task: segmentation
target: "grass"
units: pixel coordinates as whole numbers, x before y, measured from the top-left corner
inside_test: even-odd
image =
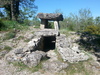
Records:
[[[17,34],[13,31],[9,31],[11,32],[6,33],[4,38],[2,39],[4,40],[8,40],[14,38],[16,35]]]
[[[5,50],[9,51],[13,49],[11,47],[6,45],[4,48],[4,50]]]
[[[28,27],[28,25],[24,24],[26,23],[21,24],[15,21],[8,20],[4,19],[0,19],[0,31],[7,31],[15,29],[20,30],[29,28]]]
[[[62,62],[63,62],[63,58],[62,60],[61,56],[57,50],[56,48],[55,50],[54,50],[58,57],[58,60]]]
[[[28,69],[28,66],[21,62],[12,62],[13,65],[18,67],[20,69],[17,71],[21,71],[25,69]],[[11,64],[11,63],[10,62],[10,64]]]
[[[29,42],[31,40],[29,39],[25,39],[24,42]]]
[[[40,70],[42,70],[43,73],[44,71],[42,68],[42,63],[46,61],[47,59],[48,58],[43,58],[40,63],[36,66],[35,67],[31,67],[31,68],[26,65],[22,62],[11,62],[8,64],[13,64],[13,65],[18,67],[18,71],[21,71],[26,69],[32,72],[36,72]]]
[[[66,29],[60,29],[60,33],[63,34],[65,34],[67,36],[71,35],[69,34],[70,30],[69,31],[66,27]]]
[[[91,69],[88,68],[86,68],[89,67],[91,60],[94,60],[90,58],[90,59],[87,60],[86,61],[81,61],[76,63],[69,63],[69,62],[67,62],[70,65],[66,69],[63,70],[66,72],[66,75],[94,75],[94,73],[91,71]],[[63,60],[58,52],[57,49],[55,49],[55,52],[57,55],[58,56],[58,59],[59,61],[63,62]],[[63,74],[57,74],[57,75],[63,75]],[[87,55],[87,53],[85,53]],[[89,56],[89,55],[88,55]],[[64,75],[65,75],[65,74]]]
[[[89,61],[91,60],[86,60],[88,61],[84,61],[76,63],[69,63],[69,65],[67,69],[65,69],[65,70],[67,74],[68,75],[74,75],[76,74],[79,75],[77,74],[82,75],[94,75],[92,71],[85,67],[89,66]]]
[[[20,36],[16,39],[19,40],[24,39],[24,36]]]
[[[32,72],[35,72],[42,68],[42,64],[41,63],[34,67],[30,68],[22,62],[14,62],[12,63],[13,65],[18,67],[18,71],[21,71],[26,69]]]

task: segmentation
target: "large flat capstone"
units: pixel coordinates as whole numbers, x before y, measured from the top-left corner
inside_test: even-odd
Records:
[[[37,17],[41,19],[54,20],[59,21],[63,21],[63,15],[60,13],[55,13],[57,14],[51,13],[38,13]]]

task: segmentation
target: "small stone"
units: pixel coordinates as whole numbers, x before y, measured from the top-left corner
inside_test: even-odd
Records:
[[[37,66],[40,62],[41,59],[45,57],[46,57],[46,53],[41,51],[37,51],[33,52],[27,55],[20,60],[26,65],[30,67]]]

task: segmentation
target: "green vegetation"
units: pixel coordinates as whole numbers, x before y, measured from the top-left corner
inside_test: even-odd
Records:
[[[69,32],[72,31],[67,28],[63,28],[65,29],[60,29],[60,33],[67,35],[66,36],[70,35]]]
[[[18,67],[20,69],[17,71],[21,71],[26,69],[32,72],[34,72],[38,71],[42,69],[42,63],[46,61],[48,58],[43,58],[39,64],[37,66],[29,68],[28,66],[21,62],[15,62],[11,63],[10,61],[10,64],[14,64],[13,65]]]
[[[100,35],[100,27],[92,25],[89,26],[88,25],[84,31],[86,32],[89,32],[91,34]]]
[[[16,39],[19,40],[24,39],[24,36],[20,36]]]
[[[29,42],[31,40],[29,39],[25,39],[24,42]]]
[[[48,24],[48,28],[53,29],[54,29],[54,27],[53,22],[49,22]]]
[[[87,61],[75,63],[69,63],[69,65],[67,69],[64,70],[67,72],[67,75],[72,75],[76,74],[83,75],[94,75],[93,72],[88,68],[90,67],[86,67],[90,65],[89,61],[91,60],[87,60]]]
[[[42,70],[42,63],[39,63],[37,66],[30,68],[28,66],[21,62],[14,62],[13,65],[18,67],[20,69],[17,71],[21,71],[26,69],[32,72],[35,72],[40,70],[41,68]]]
[[[37,8],[37,7],[34,3],[35,0],[0,0],[1,3],[0,7],[5,9],[1,12],[0,13],[1,13],[0,16],[2,17],[6,17],[7,19],[19,21],[17,20],[23,20],[28,18],[29,17],[30,18],[34,16],[33,14],[34,14]],[[7,14],[4,14],[5,13]]]
[[[18,30],[19,30],[25,29],[29,26],[24,24],[25,23],[21,24],[15,21],[6,20],[4,19],[0,19],[0,31],[6,31],[15,29]]]
[[[73,13],[70,13],[69,16],[64,16],[64,20],[60,22],[61,28],[61,29],[65,29],[73,31],[85,32],[84,31],[87,27],[92,25],[93,26],[97,26],[95,27],[100,28],[100,17],[99,16],[94,19],[93,20],[92,11],[91,13],[90,9],[80,9],[77,14]]]
[[[1,8],[0,13],[0,31],[5,31],[14,30],[12,29],[20,30],[24,29],[28,26],[32,26],[33,24],[36,25],[34,24],[38,25],[37,24],[39,25],[40,22],[39,21],[35,16],[36,10],[37,12],[37,7],[34,3],[35,0],[1,0],[0,3],[1,1],[0,10]]]
[[[16,65],[19,69],[19,71],[21,71],[28,68],[24,63],[20,62],[14,62],[12,63],[15,67]],[[11,63],[10,62],[10,64],[11,64]]]
[[[63,62],[63,58],[62,60],[61,56],[57,50],[56,48],[55,50],[54,50],[58,57],[58,60],[62,62]]]
[[[5,50],[9,51],[13,49],[9,46],[5,46],[4,49]]]
[[[16,35],[17,34],[13,31],[9,31],[11,32],[6,33],[5,38],[2,40],[8,40],[14,38]]]

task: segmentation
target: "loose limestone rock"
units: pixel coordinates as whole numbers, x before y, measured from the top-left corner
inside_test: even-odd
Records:
[[[46,53],[41,51],[36,51],[34,52],[33,52],[29,54],[28,54],[24,57],[22,58],[22,62],[24,62],[24,64],[28,65],[30,67],[37,66],[40,62],[42,58],[46,57]]]
[[[34,38],[28,42],[27,46],[24,48],[24,52],[31,51],[35,51],[37,46],[40,41],[41,37],[36,37],[38,38]]]
[[[70,36],[68,39],[68,36],[66,40],[66,36],[64,34],[59,36],[55,39],[57,40],[56,43],[57,48],[59,53],[64,61],[67,61],[71,63],[80,61],[87,60],[89,58],[86,54],[85,56],[85,53],[81,52],[81,50],[79,50],[78,46],[72,46],[74,45],[73,42],[74,42],[71,38]]]
[[[31,53],[24,53],[24,52],[19,51],[19,50],[22,50],[20,49],[18,50],[18,49],[17,50],[13,50],[9,52],[9,53],[5,56],[5,58],[8,62],[14,62],[14,61],[17,61],[17,62],[23,62],[26,65],[30,67],[37,66],[40,62],[41,59],[43,59],[44,57],[46,57],[46,53],[42,51],[35,51]],[[18,52],[19,51],[19,52]],[[20,53],[19,53],[20,52]]]
[[[50,72],[58,72],[68,67],[68,64],[67,63],[63,63],[59,61],[47,61],[43,63],[43,69]]]

